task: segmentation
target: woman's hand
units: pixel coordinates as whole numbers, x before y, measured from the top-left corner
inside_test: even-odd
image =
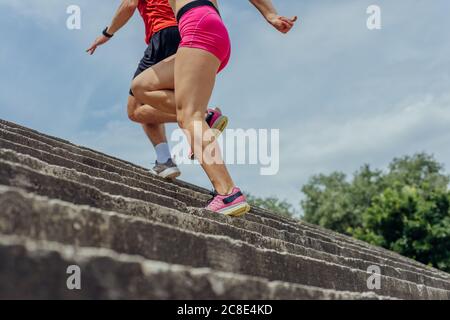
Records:
[[[289,18],[275,14],[269,14],[266,18],[269,23],[273,26],[279,31],[285,34],[289,32],[293,27],[295,23],[297,20],[297,16],[292,17],[294,18]]]
[[[104,44],[110,40],[111,39],[103,35],[102,35],[98,37],[89,49],[88,49],[85,51],[91,55],[93,55],[97,48],[98,47]]]

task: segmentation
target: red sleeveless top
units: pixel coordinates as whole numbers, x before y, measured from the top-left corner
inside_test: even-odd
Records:
[[[145,40],[148,45],[150,40],[154,33],[159,31],[168,27],[177,26],[177,22],[172,9],[169,4],[168,0],[140,0],[138,5],[138,9],[144,21],[146,33],[146,37]]]

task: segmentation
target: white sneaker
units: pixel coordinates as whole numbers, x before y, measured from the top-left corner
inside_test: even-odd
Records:
[[[170,159],[165,163],[160,165],[157,161],[155,166],[152,170],[155,174],[162,178],[166,179],[173,180],[180,176],[182,174],[181,173],[179,169],[172,159]]]

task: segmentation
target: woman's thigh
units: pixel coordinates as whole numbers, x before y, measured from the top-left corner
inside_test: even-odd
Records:
[[[180,113],[180,116],[191,116],[195,114],[203,117],[208,105],[215,84],[215,80],[220,64],[219,58],[208,52],[200,49],[183,47],[178,50],[175,65],[175,95],[177,107],[177,113]]]

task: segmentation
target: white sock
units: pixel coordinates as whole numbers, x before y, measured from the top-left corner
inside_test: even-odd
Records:
[[[166,143],[161,143],[155,147],[156,155],[157,153],[157,161],[159,164],[163,164],[167,162],[170,158],[171,160],[171,153],[169,147],[170,146]]]

